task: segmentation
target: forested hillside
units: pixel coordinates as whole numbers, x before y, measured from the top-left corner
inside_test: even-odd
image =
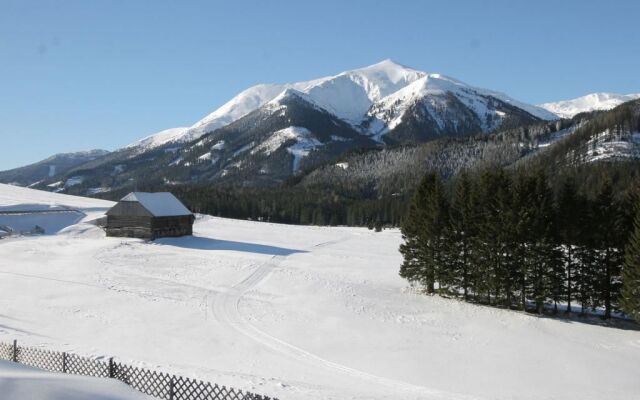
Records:
[[[382,147],[355,150],[331,160],[320,167],[302,171],[276,186],[247,186],[244,180],[234,180],[212,185],[197,183],[159,182],[149,179],[136,185],[137,190],[168,190],[177,194],[195,211],[221,216],[300,224],[372,226],[398,226],[407,208],[408,202],[425,173],[434,171],[447,182],[453,181],[461,171],[475,171],[490,168],[541,170],[546,174],[552,192],[556,196],[566,178],[573,177],[579,190],[591,197],[605,178],[610,182],[615,197],[620,197],[640,174],[639,164],[634,152],[608,153],[608,157],[586,158],[585,154],[595,154],[603,146],[626,144],[628,149],[635,149],[634,128],[638,124],[637,102],[631,102],[611,111],[580,114],[570,120],[538,123],[493,133],[457,138],[444,138],[415,146]],[[99,195],[114,200],[125,195],[130,189],[124,188]],[[608,130],[615,133],[604,136],[598,133]],[[592,145],[594,137],[599,137],[598,145]]]

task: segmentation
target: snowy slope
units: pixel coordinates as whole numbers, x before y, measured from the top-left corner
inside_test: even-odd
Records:
[[[310,131],[303,127],[297,127],[293,126],[275,132],[266,140],[255,147],[251,152],[253,154],[262,152],[268,155],[274,152],[284,144],[288,142],[293,142],[293,144],[287,147],[287,151],[295,157],[292,164],[292,169],[295,173],[299,170],[300,162],[302,158],[308,155],[310,151],[317,147],[322,146],[322,143],[315,138]]]
[[[30,189],[6,184],[0,184],[0,206],[4,207],[9,206],[16,206],[13,208],[26,204],[36,204],[48,206],[63,206],[68,208],[82,211],[93,216],[99,216],[115,204],[109,201],[91,198],[81,197]]]
[[[6,361],[0,360],[0,391],[2,400],[137,400],[152,400],[153,398],[140,393],[121,382],[112,379],[88,377],[65,374],[47,372],[27,366]]]
[[[556,119],[555,115],[541,108],[516,101],[501,93],[471,87],[462,83],[438,74],[429,74],[403,66],[388,59],[373,65],[314,80],[283,84],[263,84],[254,86],[242,92],[225,104],[189,128],[170,136],[162,132],[157,139],[150,137],[143,139],[145,146],[152,147],[172,141],[184,142],[196,139],[206,133],[227,125],[237,120],[275,99],[285,91],[292,89],[305,94],[307,100],[356,127],[367,117],[367,112],[373,105],[394,94],[428,75],[431,81],[439,80],[448,84],[448,88],[467,88],[485,96],[492,96],[521,109],[538,118],[545,119]],[[397,94],[394,98],[408,94]]]
[[[179,140],[188,141],[198,138],[206,133],[226,125],[244,116],[263,105],[274,98],[290,85],[266,84],[260,84],[247,89],[236,96],[219,108],[196,123],[184,133],[184,137]]]
[[[21,343],[97,356],[112,355],[123,361],[179,373],[288,400],[478,399],[501,400],[561,399],[566,400],[631,399],[639,392],[637,369],[640,364],[640,332],[535,316],[414,293],[398,275],[400,232],[392,229],[377,233],[364,229],[293,226],[205,217],[197,219],[193,237],[161,239],[152,243],[136,239],[106,238],[100,229],[81,224],[58,235],[0,241],[0,301],[0,340],[18,339]],[[14,203],[27,200],[20,193]],[[42,195],[34,192],[31,202]]]
[[[437,126],[435,128],[445,132],[463,124],[478,125],[479,131],[488,132],[500,127],[503,119],[512,114],[511,105],[537,118],[548,120],[556,119],[555,115],[545,110],[519,102],[501,93],[479,88],[473,87],[455,79],[439,74],[428,74],[375,103],[369,110],[367,122],[369,132],[376,140],[381,141],[381,136],[394,129],[404,121],[415,116],[417,104]],[[457,108],[452,102],[453,98],[460,104]],[[415,113],[407,117],[406,113]]]
[[[608,129],[593,136],[582,146],[576,154],[582,152],[584,162],[627,160],[640,159],[640,132],[633,132]]]
[[[177,141],[182,139],[185,133],[189,129],[186,127],[181,127],[177,128],[172,128],[164,130],[148,136],[125,147],[130,148],[139,147],[144,149],[157,147],[169,142]]]
[[[625,102],[640,98],[640,94],[632,94],[624,95],[612,93],[593,93],[584,96],[569,100],[540,104],[539,106],[563,118],[570,118],[579,113],[600,110],[609,110]]]
[[[18,233],[27,232],[33,229],[36,225],[44,229],[44,234],[55,234],[74,224],[91,221],[102,216],[115,203],[108,201],[72,196],[44,191],[36,190],[4,184],[0,184],[0,226],[5,226]]]
[[[110,152],[103,150],[90,150],[77,152],[57,154],[35,163],[5,171],[0,171],[0,182],[7,183],[13,183],[25,186],[36,185],[42,181],[48,179],[61,175],[73,168],[106,155]]]

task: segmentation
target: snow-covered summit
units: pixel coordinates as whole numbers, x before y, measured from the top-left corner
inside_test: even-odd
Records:
[[[540,104],[541,107],[563,118],[571,118],[575,115],[582,112],[588,112],[598,110],[609,110],[625,102],[640,98],[640,93],[623,95],[614,93],[602,93],[593,93],[573,99],[555,102]]]
[[[171,142],[184,142],[196,139],[204,134],[231,123],[275,99],[289,88],[308,95],[305,99],[352,123],[359,123],[369,107],[375,102],[425,75],[425,73],[400,65],[388,59],[381,62],[365,67],[318,79],[293,83],[275,84],[261,84],[253,86],[243,91],[223,105],[190,127],[168,129],[147,137],[127,147],[153,148]]]
[[[206,133],[229,124],[257,109],[292,90],[305,95],[304,99],[354,126],[358,126],[367,117],[367,113],[373,105],[382,101],[388,96],[407,96],[405,89],[410,88],[420,90],[419,85],[414,87],[413,84],[428,77],[430,90],[457,90],[461,88],[467,88],[485,96],[492,96],[521,109],[538,118],[545,119],[556,119],[555,115],[541,108],[516,101],[501,93],[472,87],[454,79],[438,74],[430,74],[401,65],[387,58],[376,64],[313,80],[292,83],[276,84],[260,84],[246,89],[216,110],[190,127],[164,131],[146,138],[134,145],[141,145],[145,147],[153,147],[170,142],[184,142],[196,139]]]
[[[342,119],[355,125],[361,122],[364,116],[373,103],[405,87],[426,75],[426,73],[408,68],[389,60],[385,60],[379,63],[363,68],[341,73],[337,75],[319,80],[305,87],[301,91],[308,94],[315,103]]]

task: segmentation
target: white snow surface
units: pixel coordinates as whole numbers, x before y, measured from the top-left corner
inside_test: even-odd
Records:
[[[148,136],[133,143],[129,144],[126,148],[132,148],[149,149],[157,147],[167,143],[181,140],[188,129],[187,127],[180,127],[176,128],[172,128],[164,130]]]
[[[255,147],[251,152],[253,154],[262,152],[268,155],[274,152],[287,142],[293,140],[296,142],[287,148],[287,152],[293,155],[292,170],[294,173],[299,171],[302,158],[306,157],[314,149],[323,145],[323,143],[316,139],[310,131],[303,127],[292,126],[272,133],[270,137]]]
[[[472,87],[439,74],[430,74],[407,67],[386,59],[376,64],[318,79],[293,83],[275,84],[261,84],[248,88],[189,128],[179,128],[175,131],[171,130],[160,132],[155,140],[153,135],[142,140],[147,149],[171,141],[185,142],[194,140],[206,133],[229,124],[277,98],[289,89],[303,94],[305,99],[353,125],[358,125],[363,119],[371,106],[417,81],[428,76],[430,80],[439,79],[444,80],[459,86],[467,87],[484,94],[493,96],[522,109],[537,117],[550,120],[557,119],[556,115],[538,107],[517,101],[501,93]],[[138,145],[141,141],[132,145]]]
[[[106,237],[100,228],[80,222],[57,235],[8,239],[0,241],[0,340],[18,339],[19,343],[92,356],[115,356],[117,360],[206,380],[287,400],[477,399],[496,400],[561,399],[565,400],[630,399],[639,393],[640,332],[536,316],[415,293],[399,275],[401,238],[399,230],[372,231],[358,228],[293,226],[199,216],[194,226],[194,236],[153,241]],[[8,186],[0,186],[0,198],[19,203],[49,202],[51,193],[33,191],[5,192]],[[93,204],[94,200],[77,199],[77,203]]]
[[[114,202],[73,196],[30,189],[0,183],[0,225],[11,227],[15,232],[24,232],[29,231],[37,225],[43,228],[46,234],[53,234],[80,222],[88,222],[100,217],[114,204]],[[2,211],[22,212],[19,214],[2,214]]]
[[[74,176],[69,178],[68,178],[65,182],[64,186],[68,188],[69,187],[70,187],[83,183],[84,179],[84,177],[80,176]]]
[[[80,211],[70,210],[69,211],[53,212],[30,212],[15,214],[2,214],[0,210],[0,226],[10,227],[12,231],[18,233],[29,233],[37,226],[44,229],[44,234],[54,234],[68,227],[77,223],[87,216]]]
[[[120,201],[129,202],[138,202],[154,216],[177,216],[189,215],[193,214],[170,192],[157,192],[153,193],[145,192],[132,192],[123,197]]]
[[[270,137],[255,147],[251,152],[253,154],[263,152],[268,155],[280,148],[285,142],[292,140],[296,141],[307,138],[312,133],[303,127],[296,127],[294,126],[273,132]]]
[[[221,140],[216,143],[216,144],[212,146],[212,150],[223,150],[225,147],[225,141],[223,140]]]
[[[593,93],[584,96],[569,100],[540,104],[539,106],[563,118],[571,118],[577,114],[583,112],[588,112],[598,110],[609,110],[614,108],[622,103],[640,98],[640,93],[634,94],[629,94],[625,95],[612,93]]]
[[[293,172],[298,172],[301,160],[309,154],[315,148],[324,145],[318,140],[317,140],[309,130],[303,127],[292,126],[275,132],[267,139],[255,147],[251,152],[253,154],[262,152],[268,155],[274,152],[287,142],[293,140],[296,142],[287,148],[287,152],[293,155],[294,159],[292,165]]]
[[[101,216],[116,203],[110,201],[90,198],[67,195],[63,194],[24,188],[24,187],[9,185],[0,183],[0,206],[8,210],[10,205],[12,210],[16,210],[43,211],[62,207],[80,211],[88,215],[84,222]]]
[[[48,372],[27,366],[7,361],[0,360],[0,392],[2,400],[137,400],[152,400],[153,398],[145,395],[133,389],[122,382],[112,379],[88,377],[66,374]]]

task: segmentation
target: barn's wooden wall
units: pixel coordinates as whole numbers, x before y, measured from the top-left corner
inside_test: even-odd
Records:
[[[186,216],[156,217],[152,218],[152,231],[154,237],[171,237],[188,235],[192,235],[192,227],[194,218],[191,214]]]
[[[126,237],[133,237],[150,239],[153,237],[152,228],[152,217],[144,216],[130,216],[108,215],[106,229],[107,236]]]
[[[194,219],[194,215],[178,216],[156,217],[150,215],[148,211],[137,202],[120,202],[107,212],[106,230],[107,236],[126,237],[132,237],[148,239],[153,239],[163,237],[174,237],[188,235],[192,235],[192,227]]]

